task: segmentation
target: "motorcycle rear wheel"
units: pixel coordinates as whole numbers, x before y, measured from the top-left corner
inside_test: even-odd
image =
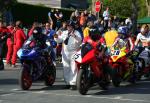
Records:
[[[83,68],[79,70],[77,77],[77,88],[80,94],[85,95],[88,91],[88,84],[87,80],[88,82],[87,78],[88,79],[86,75],[86,68]]]
[[[22,90],[27,90],[31,87],[32,83],[32,76],[31,78],[29,67],[28,69],[29,66],[25,64],[23,64],[21,68],[20,76],[19,81],[20,86]]]

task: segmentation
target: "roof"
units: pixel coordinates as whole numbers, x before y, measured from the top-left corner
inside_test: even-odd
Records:
[[[137,23],[142,24],[150,24],[150,17],[146,17],[139,19],[137,22]]]

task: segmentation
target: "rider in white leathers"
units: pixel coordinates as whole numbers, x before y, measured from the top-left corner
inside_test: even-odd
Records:
[[[74,54],[79,48],[82,42],[82,38],[79,32],[76,30],[74,28],[75,24],[73,23],[75,22],[69,21],[67,26],[67,30],[66,31],[62,31],[64,32],[60,35],[59,34],[57,39],[54,39],[57,40],[58,43],[63,42],[62,53],[62,60],[64,71],[64,79],[66,83],[68,88],[70,88],[71,85],[71,89],[75,89],[76,84],[77,70],[76,65],[74,60],[72,59]]]

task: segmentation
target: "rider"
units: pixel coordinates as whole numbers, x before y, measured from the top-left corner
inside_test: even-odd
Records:
[[[30,47],[34,47],[34,46],[38,47],[42,49],[48,50],[48,53],[51,49],[51,54],[50,54],[54,62],[55,60],[53,48],[51,48],[56,45],[56,42],[53,40],[48,38],[46,35],[42,34],[42,28],[38,27],[35,27],[33,31],[33,33],[29,38],[25,44],[25,47],[28,47],[26,48]],[[51,43],[50,44],[53,46],[51,47],[51,46],[46,44],[47,41]]]
[[[115,48],[121,49],[125,47],[126,47],[125,50],[126,54],[129,54],[130,56],[130,51],[132,51],[134,46],[132,42],[132,40],[129,36],[128,34],[128,30],[127,26],[120,26],[118,29],[118,36],[115,41],[113,45],[110,47],[112,48],[116,49]],[[134,64],[130,57],[127,56],[126,61],[122,62],[125,64],[123,65],[129,64],[129,68],[127,73],[129,73],[131,69],[132,70],[134,68]]]
[[[133,46],[132,40],[128,35],[128,28],[126,26],[122,26],[118,28],[118,34],[119,34],[115,41],[111,47],[111,48],[116,47],[120,48],[120,49],[124,47],[126,47],[126,49],[128,52],[133,50],[134,44]]]
[[[104,70],[104,74],[109,74],[110,72],[110,68],[108,64],[107,66],[108,62],[108,58],[106,54],[107,47],[106,46],[105,39],[103,38],[101,33],[97,27],[94,26],[90,28],[89,31],[89,36],[85,38],[84,37],[83,43],[87,43],[91,44],[93,48],[97,50],[98,56],[97,54],[98,60],[99,60],[103,62],[105,66],[103,70]],[[108,76],[108,79],[106,75],[106,80],[109,84],[110,83],[109,78]]]
[[[85,37],[83,41],[83,43],[89,42],[87,43],[89,43],[95,48],[96,48],[98,44],[104,45],[103,46],[104,48],[105,44],[105,41],[103,37],[101,36],[100,32],[97,27],[94,26],[90,28],[89,31],[89,36]]]
[[[147,25],[143,25],[141,28],[141,32],[138,34],[135,42],[135,46],[138,46],[141,53],[141,51],[142,51],[144,47],[146,47],[150,46],[150,39],[149,26]]]

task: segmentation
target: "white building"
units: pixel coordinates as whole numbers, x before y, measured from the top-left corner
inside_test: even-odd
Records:
[[[88,4],[87,1],[88,0],[16,0],[19,2],[28,4],[37,5],[43,5],[47,7],[56,8],[62,8],[60,7],[67,8],[72,8],[70,7],[75,8],[82,9],[86,9]]]

